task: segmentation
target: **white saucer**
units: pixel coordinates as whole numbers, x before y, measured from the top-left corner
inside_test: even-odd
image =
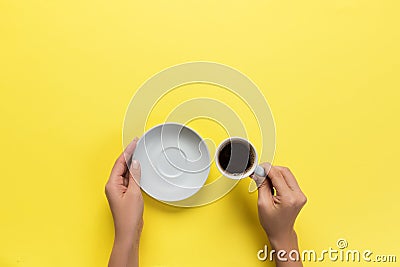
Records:
[[[210,168],[210,157],[208,149],[202,138],[195,131],[188,127],[178,123],[166,123],[155,126],[149,130],[139,139],[133,158],[139,161],[141,165],[141,177],[140,186],[145,192],[157,200],[166,201],[178,201],[188,198],[196,193],[203,186],[207,179]]]

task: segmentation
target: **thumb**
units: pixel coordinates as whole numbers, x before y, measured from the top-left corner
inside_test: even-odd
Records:
[[[135,188],[139,188],[140,190],[141,169],[139,161],[133,159],[129,170],[129,179],[128,190],[131,190]]]

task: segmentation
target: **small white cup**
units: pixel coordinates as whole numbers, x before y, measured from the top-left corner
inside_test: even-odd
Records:
[[[252,177],[256,183],[258,188],[265,179],[266,175],[264,170],[265,169],[258,165],[258,155],[256,150],[253,144],[249,141],[241,137],[231,137],[226,139],[220,144],[216,150],[215,162],[218,169],[222,174],[228,178],[237,180],[245,178],[250,176],[254,173],[257,175]],[[220,163],[220,158],[221,152],[225,153],[230,150],[226,147],[231,145],[230,155],[227,167],[225,162]],[[245,161],[249,161],[246,163]]]

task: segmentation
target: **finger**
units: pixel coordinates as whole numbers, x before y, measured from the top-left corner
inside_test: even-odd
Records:
[[[124,151],[117,160],[117,161],[124,162],[126,164],[128,161],[132,156],[135,150],[138,139],[138,137],[135,137],[130,144],[128,144]]]
[[[127,187],[129,183],[129,175],[125,175],[123,178],[123,185]]]
[[[112,170],[112,173],[116,175],[124,175],[124,174],[126,170],[128,160],[130,159],[136,147],[137,141],[138,141],[138,137],[135,137],[131,143],[126,147],[124,151],[117,159]]]
[[[286,182],[283,176],[279,170],[273,166],[272,165],[267,175],[270,179],[272,183],[273,186],[276,190],[277,195],[281,195],[286,193],[291,192],[291,191]]]
[[[272,190],[273,190],[268,180],[270,179],[266,178],[258,188],[258,201],[259,205],[262,204],[264,204],[268,206],[272,205],[273,201],[272,196],[273,198]],[[258,176],[254,174],[254,178],[257,178]]]
[[[122,176],[118,176],[113,180],[115,185],[123,185],[124,184],[123,179],[123,177]]]
[[[124,185],[124,177],[116,175],[116,176],[111,175],[108,182],[107,183],[111,185],[113,187],[121,185]]]
[[[116,162],[113,167],[111,173],[110,178],[119,177],[123,175],[126,171],[126,164],[123,162]]]
[[[126,163],[131,159],[134,152],[136,148],[137,144],[137,143],[139,139],[138,137],[135,137],[132,141],[125,149],[123,154],[125,159],[125,163]]]
[[[291,189],[294,191],[301,191],[301,190],[297,181],[295,177],[291,171],[290,172],[289,168],[281,166],[275,166],[282,174],[286,182],[286,183],[289,187]]]
[[[128,189],[132,189],[136,187],[139,188],[140,188],[141,170],[140,164],[139,161],[135,160],[133,160],[130,167],[129,172],[129,180]]]

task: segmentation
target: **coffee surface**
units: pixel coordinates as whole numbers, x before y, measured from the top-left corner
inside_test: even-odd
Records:
[[[249,144],[243,142],[237,141],[231,141],[227,142],[221,150],[218,156],[218,160],[221,167],[224,171],[230,174],[241,174],[246,172],[252,167],[254,160],[254,152],[252,148]]]

